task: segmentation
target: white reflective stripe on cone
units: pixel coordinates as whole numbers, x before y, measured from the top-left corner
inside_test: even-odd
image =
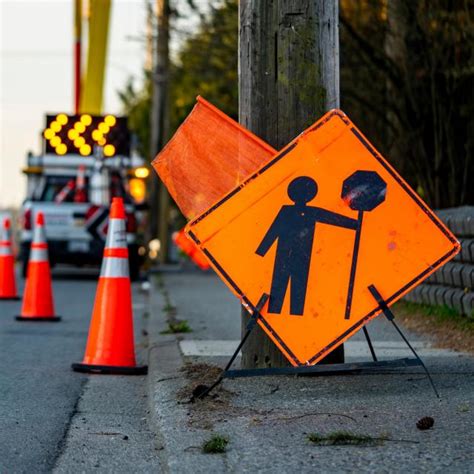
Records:
[[[11,242],[11,230],[8,228],[2,228],[0,232],[0,241],[6,241]]]
[[[129,267],[127,258],[111,257],[104,257],[102,264],[100,277],[110,278],[129,277]]]
[[[12,255],[12,251],[10,246],[0,246],[0,256],[10,256]]]
[[[126,230],[125,223],[125,219],[117,219],[109,219],[109,224],[106,241],[105,248],[127,248]]]
[[[41,262],[48,261],[48,253],[47,249],[40,248],[40,249],[36,248],[32,248],[30,251],[30,256],[29,261],[32,262]]]
[[[46,238],[43,226],[35,226],[34,230],[33,241],[35,243],[44,243],[46,242]]]
[[[0,230],[0,241],[10,241],[11,239],[9,229],[7,229],[3,227],[1,227]]]

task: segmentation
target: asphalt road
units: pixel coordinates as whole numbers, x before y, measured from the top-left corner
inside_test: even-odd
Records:
[[[66,457],[72,434],[71,430],[80,414],[78,408],[83,403],[94,411],[94,401],[99,400],[105,389],[110,396],[122,388],[118,377],[105,377],[102,382],[99,376],[88,376],[73,372],[70,367],[72,362],[82,361],[96,286],[97,273],[89,271],[67,271],[63,270],[55,271],[53,286],[57,313],[64,318],[60,323],[35,323],[14,321],[14,316],[19,313],[21,302],[0,302],[0,423],[2,440],[0,444],[0,472],[48,472],[59,467],[63,471],[75,472],[73,466],[68,467]],[[143,424],[146,407],[146,399],[144,395],[138,403],[134,403],[134,416],[128,420],[129,425]],[[128,390],[145,393],[145,377],[136,377],[127,382]],[[123,398],[116,407],[115,414],[102,410],[101,425],[107,425],[108,421],[124,410],[119,404],[128,402]],[[133,451],[133,440],[127,444],[127,450]],[[102,432],[97,422],[93,433]],[[146,426],[140,426],[138,432],[146,433]],[[83,429],[83,438],[90,437],[90,433]],[[83,393],[88,393],[87,399],[82,401]],[[148,436],[147,440],[152,446],[153,440]],[[87,462],[76,457],[75,462]],[[117,446],[117,450],[124,451],[123,447]],[[23,286],[23,281],[18,279],[19,285]],[[129,439],[125,433],[121,438]]]

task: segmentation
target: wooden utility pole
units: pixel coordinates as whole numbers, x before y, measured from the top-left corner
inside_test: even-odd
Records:
[[[154,42],[153,40],[155,33],[153,26],[154,26],[154,13],[153,4],[152,0],[147,0],[146,5],[146,17],[145,40],[146,47],[145,52],[145,58],[144,69],[147,74],[151,74],[153,72],[154,60]]]
[[[169,0],[156,0],[157,36],[155,65],[152,77],[152,90],[151,125],[150,154],[152,159],[162,150],[169,137],[169,35],[169,21],[170,9]],[[150,219],[150,232],[153,239],[158,235],[161,243],[160,253],[162,262],[166,261],[168,257],[169,231],[169,193],[156,175],[152,181]]]
[[[339,47],[338,0],[240,0],[239,49],[239,122],[274,147],[279,150],[330,109],[339,107]],[[247,368],[289,365],[286,359],[263,331],[258,326],[252,333],[242,351],[242,367]],[[325,361],[344,362],[344,352],[341,345]],[[243,330],[248,320],[248,313],[242,310]]]

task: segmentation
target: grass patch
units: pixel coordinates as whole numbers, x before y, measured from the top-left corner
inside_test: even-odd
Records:
[[[183,320],[180,321],[168,322],[168,329],[165,330],[160,333],[162,334],[166,334],[187,333],[192,332],[192,330],[187,321]]]
[[[213,454],[222,453],[226,452],[229,441],[226,437],[219,435],[213,435],[212,437],[203,443],[202,448],[202,452],[208,454]]]
[[[158,273],[154,275],[154,277],[156,284],[161,291],[165,288],[165,284],[164,279],[161,273]]]
[[[395,304],[393,308],[395,315],[406,328],[422,334],[432,335],[437,346],[450,349],[467,352],[473,352],[474,344],[474,318],[461,315],[451,308],[444,306],[434,306],[425,304],[402,301]]]
[[[171,303],[167,302],[163,307],[163,311],[167,313],[176,313],[177,308],[173,305]]]
[[[318,433],[310,433],[308,436],[308,440],[314,444],[328,446],[342,446],[346,445],[367,446],[373,446],[383,444],[386,438],[385,437],[375,438],[371,436],[357,434],[346,431],[335,431],[326,435],[322,435]]]
[[[446,320],[459,319],[464,321],[468,318],[462,316],[454,309],[444,305],[442,306],[437,306],[419,303],[405,301],[400,304],[403,305],[407,311],[416,311],[421,313],[427,316],[435,316],[441,320]]]

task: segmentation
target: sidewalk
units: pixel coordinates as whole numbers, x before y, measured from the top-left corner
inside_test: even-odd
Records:
[[[206,400],[188,403],[193,390],[199,384],[210,384],[215,380],[237,345],[240,337],[240,314],[239,303],[216,276],[190,271],[170,271],[151,277],[149,377],[149,395],[152,423],[163,444],[163,459],[170,472],[353,472],[472,472],[474,468],[473,442],[474,378],[474,357],[432,348],[428,341],[407,333],[430,370],[441,397],[436,398],[425,375],[419,368],[399,373],[328,377],[297,377],[291,376],[227,379]],[[389,323],[380,317],[370,324],[369,330],[379,357],[406,357],[411,355]],[[330,446],[312,443],[308,438],[311,433],[327,436],[342,431],[373,438],[348,441],[359,445]],[[346,344],[346,361],[371,360],[362,335],[357,335]],[[201,444],[214,435],[225,436],[229,442],[225,454],[202,454]],[[188,322],[192,332],[179,334],[162,334],[168,327],[166,319],[171,316]],[[426,431],[417,430],[416,422],[426,415],[435,419],[434,427]],[[239,368],[239,357],[234,366]]]

